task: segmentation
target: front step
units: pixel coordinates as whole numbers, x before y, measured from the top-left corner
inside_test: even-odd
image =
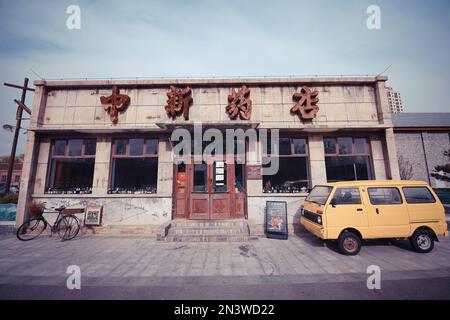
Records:
[[[160,240],[174,242],[236,242],[249,241],[250,239],[249,227],[246,220],[172,220],[165,232],[165,236],[160,235],[157,239]]]

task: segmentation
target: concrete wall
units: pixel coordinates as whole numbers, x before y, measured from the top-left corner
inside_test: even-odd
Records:
[[[450,182],[437,179],[431,176],[436,165],[443,165],[448,163],[448,158],[444,156],[443,152],[450,149],[449,132],[416,131],[404,132],[399,131],[395,133],[395,138],[398,154],[402,156],[405,162],[412,166],[412,180],[419,180],[426,181],[431,184],[432,187],[441,188],[450,188]]]
[[[316,118],[310,122],[302,122],[297,115],[289,112],[295,103],[292,98],[293,93],[300,90],[301,86],[268,86],[250,87],[251,91],[250,97],[253,102],[253,108],[251,122],[260,122],[260,128],[272,127],[277,128],[295,128],[330,127],[334,128],[369,127],[380,127],[379,114],[374,86],[368,85],[316,85],[311,87],[319,91],[319,104],[320,110]],[[174,120],[168,118],[164,109],[167,98],[167,88],[157,88],[121,89],[121,93],[129,95],[131,99],[131,103],[126,111],[119,113],[119,120],[117,125],[112,125],[108,114],[100,104],[100,96],[107,96],[111,94],[111,89],[100,89],[51,90],[47,93],[45,110],[37,126],[49,129],[55,128],[59,130],[78,129],[106,129],[114,127],[115,129],[136,128],[157,129],[156,123],[184,123],[182,116]],[[193,103],[190,109],[190,121],[207,123],[230,122],[225,110],[231,87],[214,87],[193,88]]]

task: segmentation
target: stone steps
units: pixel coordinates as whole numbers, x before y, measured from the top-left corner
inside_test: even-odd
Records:
[[[249,226],[246,220],[173,220],[166,229],[165,236],[159,236],[158,240],[173,242],[227,242],[246,241],[250,240]]]

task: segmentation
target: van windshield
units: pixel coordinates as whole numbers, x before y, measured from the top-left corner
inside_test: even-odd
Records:
[[[311,191],[309,195],[307,196],[306,201],[314,202],[321,205],[324,205],[333,189],[333,187],[327,186],[315,186]]]

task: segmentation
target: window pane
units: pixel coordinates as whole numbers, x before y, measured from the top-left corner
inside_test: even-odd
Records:
[[[89,140],[84,140],[84,154],[87,155],[95,155],[96,151],[96,140],[92,139],[87,139]]]
[[[129,139],[129,155],[132,156],[138,156],[143,155],[144,141],[144,139]]]
[[[294,153],[297,154],[305,154],[306,152],[306,139],[293,139],[294,147]]]
[[[283,192],[299,192],[308,187],[307,158],[305,157],[280,157],[279,160],[279,171],[274,175],[264,175],[263,178],[264,192],[276,192],[274,193]],[[269,165],[264,165],[264,167],[268,167]]]
[[[50,174],[49,188],[55,191],[67,191],[76,192],[80,191],[89,192],[92,187],[95,158],[82,158],[74,159],[66,158],[64,159],[53,159],[51,163]],[[83,190],[76,190],[81,189]]]
[[[204,162],[201,164],[194,164],[194,191],[197,192],[205,192],[206,190],[206,171],[207,167],[205,163]]]
[[[368,192],[370,200],[371,203],[375,205],[390,204],[400,204],[403,202],[402,201],[399,190],[396,188],[389,187],[385,187],[383,188],[368,188]]]
[[[291,139],[289,138],[280,138],[279,143],[279,154],[282,155],[290,155],[291,153]]]
[[[235,162],[235,189],[239,192],[243,192],[244,190],[244,165],[237,162]]]
[[[325,153],[328,154],[335,154],[336,152],[336,139],[332,138],[324,138],[323,141],[324,141],[324,145]]]
[[[359,153],[368,153],[367,139],[365,138],[356,138],[355,140],[355,144],[356,152]]]
[[[81,156],[82,154],[82,150],[83,140],[79,139],[71,139],[69,140],[68,141],[68,155],[71,156]]]
[[[114,154],[117,155],[124,155],[126,154],[126,150],[127,140],[125,139],[118,139],[120,140],[115,140],[114,149]]]
[[[226,163],[222,161],[216,161],[218,162],[214,162],[214,191],[217,192],[223,192],[227,191],[227,171]]]
[[[434,203],[435,201],[434,197],[433,196],[429,190],[425,187],[404,187],[403,190],[407,203]]]
[[[325,157],[326,170],[328,182],[342,181],[363,180],[372,180],[370,158],[369,156],[347,156],[345,157],[335,156],[333,157]]]
[[[343,138],[338,138],[339,150],[339,154],[352,154],[352,141],[353,139],[349,137],[341,137]]]
[[[63,156],[65,153],[66,140],[56,140],[54,144],[54,149],[53,153],[54,155]]]
[[[155,193],[157,185],[158,159],[156,158],[115,158],[113,162],[112,190],[110,192],[124,193],[125,192],[135,193],[136,192]]]
[[[148,139],[150,140],[146,140],[146,154],[155,155],[159,154],[158,153],[158,140],[156,139]]]
[[[337,188],[335,193],[333,197],[336,199],[336,203],[339,204],[361,204],[361,200],[360,195],[358,188]]]

